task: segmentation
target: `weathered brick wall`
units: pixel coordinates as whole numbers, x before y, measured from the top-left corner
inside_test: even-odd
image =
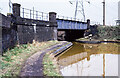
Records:
[[[2,22],[0,23],[2,28],[2,51],[8,50],[7,49],[12,47],[16,45],[14,44],[20,43],[18,44],[23,44],[32,43],[34,39],[35,40],[39,42],[51,40],[58,39],[54,37],[58,36],[57,35],[57,32],[54,31],[57,30],[57,26],[51,25],[50,25],[49,21],[44,21],[36,20],[26,19],[19,17],[19,20],[17,17],[17,21],[13,23],[13,19],[16,19],[12,17],[5,16],[1,14],[2,16]]]
[[[53,40],[55,37],[54,33],[55,34],[57,35],[57,31],[56,34],[54,31],[56,27],[57,30],[57,27],[52,25],[50,25],[49,21],[34,20],[30,19],[21,18],[17,23],[18,23],[17,27],[18,33],[18,39],[20,44],[32,43],[33,39],[34,40],[41,42],[44,41]]]
[[[38,20],[23,18],[20,17],[20,7],[21,5],[17,3],[13,3],[13,14],[9,13],[8,12],[7,16],[4,15],[0,13],[0,26],[2,29],[2,40],[0,42],[2,42],[2,46],[1,53],[9,48],[13,47],[16,43],[23,44],[32,43],[34,39],[35,40],[40,42],[45,41],[52,40],[56,40],[57,38],[57,28],[56,13],[54,12],[49,12],[49,21]]]
[[[32,42],[34,38],[34,31],[33,26],[27,26],[19,25],[17,26],[18,34],[18,42],[21,44],[32,43]]]
[[[44,41],[53,40],[54,38],[54,34],[53,36],[54,31],[54,27],[42,27],[38,26],[36,31],[36,35],[34,36],[36,36],[36,40],[39,41]]]
[[[17,40],[17,33],[16,29],[11,27],[12,28],[8,28],[2,27],[2,48],[4,52],[7,48],[11,48],[16,44]]]
[[[6,16],[2,14],[0,14],[1,19],[0,20],[0,25],[1,31],[0,29],[1,34],[0,32],[1,37],[0,38],[1,38],[0,41],[1,45],[1,49],[0,53],[2,54],[2,51],[4,51],[8,48],[11,48],[16,44],[17,40],[17,36],[16,25],[11,25],[12,18]]]
[[[51,40],[55,39],[54,38],[53,34],[54,32],[54,27],[50,27],[40,26],[36,26],[36,31],[34,30],[34,26],[29,26],[19,25],[18,28],[18,35],[19,43],[21,44],[32,43],[34,39],[35,40],[39,42]]]

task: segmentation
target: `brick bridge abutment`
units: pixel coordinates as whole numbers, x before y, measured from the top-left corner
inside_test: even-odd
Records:
[[[56,15],[58,15],[54,12],[49,12],[49,20],[45,21],[46,20],[39,20],[24,18],[24,17],[22,18],[20,14],[21,14],[21,5],[16,3],[14,3],[12,4],[13,10],[13,15],[12,13],[8,13],[7,16],[4,15],[0,13],[0,29],[2,29],[2,33],[1,35],[0,42],[2,42],[0,49],[1,50],[0,52],[1,56],[5,50],[6,51],[9,48],[11,48],[15,46],[17,44],[23,44],[32,43],[33,41],[34,40],[40,42],[52,40],[61,40],[72,41],[78,38],[83,37],[84,31],[86,30],[79,30],[75,29],[77,30],[67,29],[69,30],[62,29],[58,29],[58,25]],[[88,20],[86,24],[87,24],[88,28],[87,26],[88,29],[90,25],[90,20]]]
[[[17,44],[23,44],[32,43],[34,39],[35,40],[39,42],[47,41],[52,40],[57,40],[57,27],[56,14],[55,12],[49,12],[49,21],[39,20],[24,18],[23,19],[20,15],[20,9],[21,5],[16,3],[13,3],[13,14],[9,13],[8,12],[7,16],[4,15],[0,13],[0,18],[1,16],[0,23],[0,29],[2,29],[1,40],[2,44],[1,45],[1,49],[0,54],[2,55],[4,51],[5,51],[9,48],[11,48],[15,46]]]

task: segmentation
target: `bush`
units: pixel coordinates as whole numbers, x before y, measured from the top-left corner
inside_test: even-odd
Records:
[[[103,26],[98,26],[97,29],[97,31],[93,38],[102,39],[116,39],[114,40],[120,39],[120,26],[105,26],[107,27]]]

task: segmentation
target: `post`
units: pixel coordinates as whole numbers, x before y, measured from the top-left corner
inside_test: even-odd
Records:
[[[90,27],[90,19],[87,19],[87,29],[91,28]]]
[[[13,4],[13,15],[17,17],[18,16],[20,16],[20,7],[21,5],[17,3],[13,3],[12,6]]]
[[[47,16],[47,21],[49,21],[49,17],[48,19],[49,14],[47,14],[46,18]]]
[[[105,26],[105,0],[103,0],[103,26]]]
[[[42,14],[42,20],[44,20],[43,17],[43,11]]]
[[[15,20],[17,23],[21,22],[20,15],[20,7],[21,5],[17,3],[13,3],[12,6],[13,4],[13,16],[17,17],[16,18]],[[20,32],[22,32],[21,28],[22,30],[22,26],[18,25],[15,25],[16,27],[17,32],[16,30],[17,34],[17,40],[18,46],[21,42],[20,40],[21,36],[20,38]]]
[[[36,11],[36,21],[38,18],[38,11]]]
[[[58,27],[56,19],[56,13],[54,12],[49,12],[49,22],[50,26],[54,27],[53,38],[55,40],[57,40],[57,25]]]
[[[24,7],[23,9],[23,19],[24,17]]]
[[[52,26],[56,26],[57,24],[56,17],[56,13],[54,12],[49,12],[49,21]]]
[[[33,8],[33,20],[34,18],[34,6]]]
[[[31,18],[31,9],[30,11],[30,20]]]

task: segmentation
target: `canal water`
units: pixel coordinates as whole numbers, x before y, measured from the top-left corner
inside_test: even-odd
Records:
[[[120,48],[120,45],[116,43],[109,43],[93,44],[88,44],[73,42],[73,46],[58,57],[58,62],[60,66],[60,70],[63,76],[118,76],[118,57],[120,53],[118,49]]]

